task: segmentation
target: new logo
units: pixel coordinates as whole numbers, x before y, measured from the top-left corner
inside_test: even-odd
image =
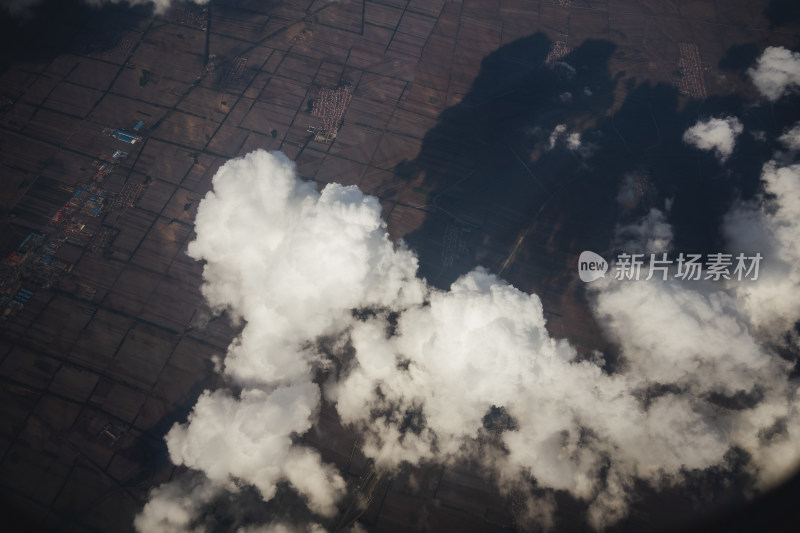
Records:
[[[590,251],[584,251],[579,255],[578,268],[578,273],[581,280],[588,283],[604,277],[608,269],[608,263],[599,255]]]

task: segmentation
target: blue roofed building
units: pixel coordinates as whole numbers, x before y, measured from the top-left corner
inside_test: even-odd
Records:
[[[130,144],[134,144],[140,141],[141,137],[132,133],[127,132],[123,130],[117,129],[112,132],[111,136],[121,141],[126,142]]]

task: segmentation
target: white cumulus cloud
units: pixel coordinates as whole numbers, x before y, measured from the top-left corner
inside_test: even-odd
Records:
[[[672,227],[667,221],[665,212],[655,208],[651,208],[646,215],[639,220],[630,224],[617,226],[615,232],[614,247],[621,252],[630,253],[663,253],[669,251],[672,243],[673,234]]]
[[[316,452],[293,442],[314,424],[322,395],[335,406],[341,419],[359,432],[362,449],[387,474],[404,462],[445,464],[467,458],[482,462],[505,494],[517,491],[533,478],[539,491],[522,497],[536,506],[525,514],[543,526],[554,527],[555,491],[566,491],[587,504],[589,523],[599,530],[625,517],[638,479],[659,488],[679,482],[686,471],[726,466],[728,452],[742,448],[752,457],[749,468],[765,486],[787,474],[800,457],[793,444],[800,435],[797,393],[787,378],[791,366],[774,352],[774,342],[800,315],[797,305],[799,250],[794,238],[800,230],[800,170],[770,162],[764,168],[765,195],[761,202],[737,205],[726,220],[731,250],[761,243],[763,254],[790,275],[778,286],[745,282],[615,281],[612,274],[592,285],[589,293],[598,319],[620,350],[622,360],[613,374],[602,368],[603,356],[583,361],[568,341],[550,337],[539,297],[522,292],[481,268],[464,275],[447,290],[434,289],[418,278],[415,255],[388,240],[379,202],[354,188],[328,184],[321,192],[296,177],[293,163],[281,154],[258,151],[225,164],[213,179],[213,189],[200,204],[190,256],[205,262],[203,293],[214,309],[226,309],[245,326],[225,356],[224,371],[240,391],[203,392],[187,422],[174,426],[166,438],[172,460],[202,473],[203,487],[234,492],[242,482],[256,487],[267,500],[283,481],[304,497],[312,514],[334,516],[346,483]],[[179,528],[210,499],[203,492],[189,499],[168,487],[155,491],[136,524],[166,523]],[[667,211],[652,210],[641,220],[618,228],[618,241],[649,251],[665,251],[672,243]],[[317,347],[319,337],[336,338],[348,347],[346,360]],[[778,306],[772,301],[778,289],[787,295]],[[267,531],[295,527],[276,522]],[[737,223],[753,230],[736,233]],[[314,523],[298,530],[314,531]]]
[[[259,390],[245,390],[238,399],[222,391],[204,393],[198,400],[187,424],[174,426],[166,437],[172,462],[203,471],[210,480],[222,486],[238,479],[254,485],[265,499],[271,499],[275,494],[278,482],[286,480],[307,500],[311,509],[321,515],[335,514],[335,503],[344,488],[344,480],[330,467],[323,464],[318,454],[310,449],[292,445],[291,434],[303,434],[311,425],[311,418],[317,407],[319,390],[313,383],[291,387],[281,388],[269,393]]]
[[[137,530],[150,533],[179,533],[192,531],[192,523],[200,508],[208,503],[222,491],[220,487],[210,482],[202,476],[187,476],[153,489],[143,510],[135,519],[134,524]]]
[[[766,194],[754,201],[738,204],[726,217],[724,229],[733,249],[747,252],[749,256],[759,252],[764,257],[758,279],[755,283],[742,285],[737,288],[739,300],[746,309],[752,326],[763,331],[768,331],[773,338],[780,337],[800,315],[800,228],[800,164],[782,165],[773,160],[766,163],[762,170],[763,189]]]
[[[165,12],[172,4],[173,0],[83,0],[86,4],[99,7],[105,4],[151,5],[153,5],[157,14]],[[40,4],[43,0],[4,0],[0,5],[4,9],[12,15],[19,16],[23,16],[29,14],[31,9]],[[193,3],[200,4],[207,4],[209,0],[193,0]]]
[[[322,462],[317,451],[292,444],[292,436],[309,430],[315,418],[320,396],[319,386],[312,382],[314,370],[327,364],[307,342],[323,334],[333,334],[350,326],[352,309],[361,306],[391,308],[420,302],[424,296],[424,283],[416,278],[417,258],[407,250],[395,247],[388,237],[377,198],[363,196],[357,188],[328,185],[322,192],[296,178],[294,164],[283,154],[258,151],[225,164],[213,178],[213,189],[200,204],[195,223],[196,238],[189,246],[188,255],[205,262],[203,294],[214,310],[226,309],[235,320],[245,323],[241,334],[230,346],[224,362],[225,373],[243,389],[239,394],[223,390],[203,393],[186,423],[174,426],[166,438],[172,461],[203,472],[213,485],[235,490],[234,480],[254,485],[266,500],[273,496],[278,482],[286,481],[305,498],[311,511],[326,516],[336,511],[334,505],[345,485],[338,472]],[[157,509],[145,507],[145,516]]]
[[[566,133],[567,129],[566,124],[558,124],[553,130],[549,137],[548,144],[549,149],[553,149],[556,145],[559,139]]]
[[[711,118],[705,121],[701,120],[684,133],[683,140],[701,150],[713,150],[720,161],[724,162],[733,152],[736,138],[743,130],[743,126],[737,118],[729,116],[724,118]]]
[[[757,61],[756,65],[748,70],[748,73],[761,94],[771,101],[776,101],[790,90],[800,84],[800,53],[791,51],[782,47],[767,47]]]
[[[779,136],[779,141],[788,149],[794,151],[800,151],[800,123],[796,123],[792,128],[788,130],[780,137]]]

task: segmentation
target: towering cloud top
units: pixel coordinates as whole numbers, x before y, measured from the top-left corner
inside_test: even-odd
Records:
[[[306,359],[295,352],[301,344],[329,330],[346,327],[351,309],[362,307],[400,307],[423,300],[424,283],[416,278],[417,259],[410,251],[395,248],[387,236],[378,199],[363,195],[357,188],[331,184],[319,194],[312,184],[297,179],[293,162],[280,152],[255,151],[244,158],[228,161],[213,179],[213,189],[200,204],[195,222],[196,240],[189,245],[189,256],[205,261],[203,294],[214,309],[228,309],[234,317],[244,319],[247,325],[226,359],[226,371],[243,382],[294,380],[307,374]]]
[[[337,335],[351,325],[351,310],[358,307],[397,309],[423,301],[425,284],[416,278],[416,256],[388,241],[378,199],[364,196],[357,188],[328,185],[320,194],[313,185],[297,179],[292,161],[282,154],[258,151],[225,164],[213,178],[213,189],[199,205],[195,228],[198,237],[189,245],[188,255],[205,262],[203,292],[212,308],[229,310],[232,317],[245,323],[242,333],[231,345],[225,360],[225,372],[244,389],[236,396],[224,391],[203,393],[185,425],[176,425],[166,437],[172,461],[203,471],[210,481],[222,487],[237,479],[254,485],[266,500],[272,498],[280,481],[288,481],[306,500],[310,509],[323,516],[335,512],[334,504],[345,486],[342,478],[330,467],[322,463],[317,452],[292,445],[291,436],[308,431],[319,407],[320,391],[311,379],[321,357],[307,342],[324,334]]]

